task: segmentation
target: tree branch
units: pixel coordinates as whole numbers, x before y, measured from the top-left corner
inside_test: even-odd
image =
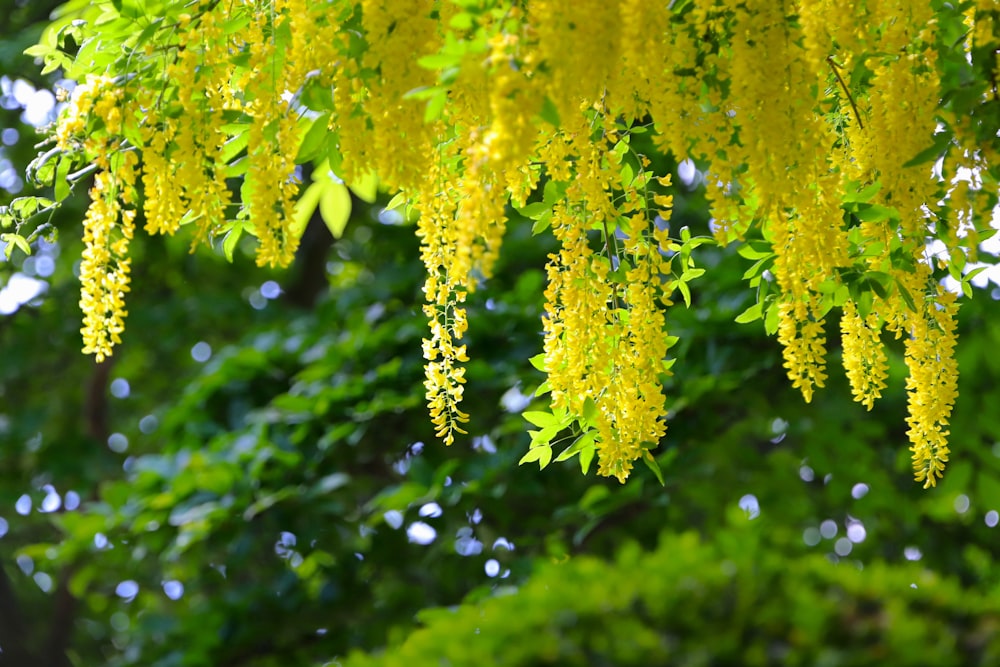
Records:
[[[841,86],[844,92],[847,96],[859,126],[859,130],[864,128],[859,111],[846,83],[839,72],[839,67],[834,61],[832,56],[828,56],[826,60]]]
[[[0,665],[8,665],[16,667],[41,664],[31,652],[25,642],[27,635],[21,622],[22,612],[11,583],[1,563],[0,566],[0,650]]]

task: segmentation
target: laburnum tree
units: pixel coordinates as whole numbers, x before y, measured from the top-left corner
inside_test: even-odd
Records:
[[[314,210],[339,236],[350,212],[350,194],[371,199],[379,188],[395,196],[386,209],[415,222],[424,264],[426,399],[437,435],[448,445],[465,432],[466,298],[491,277],[510,220],[554,236],[560,248],[548,257],[543,347],[532,361],[544,374],[551,409],[524,415],[536,426],[526,460],[548,465],[559,441],[569,445],[557,458],[577,456],[585,472],[596,454],[598,473],[625,481],[638,459],[656,467],[651,451],[665,438],[670,402],[663,387],[672,365],[671,309],[691,300],[696,278],[711,279],[711,267],[698,265],[699,245],[739,244],[756,301],[737,321],[760,321],[782,343],[788,378],[808,402],[826,380],[826,319],[839,309],[844,366],[854,397],[870,409],[887,384],[887,339],[902,339],[908,371],[908,431],[916,480],[933,487],[948,461],[949,420],[957,392],[956,315],[961,298],[971,296],[978,245],[990,235],[1000,176],[1000,5],[994,0],[785,1],[495,0],[201,0],[192,2],[71,0],[30,53],[76,82],[29,175],[54,189],[53,199],[18,199],[3,212],[8,251],[46,233],[45,215],[82,182],[90,183],[80,272],[84,351],[104,360],[124,334],[131,267],[129,247],[138,226],[150,234],[188,233],[193,246],[216,243],[229,255],[243,234],[258,238],[257,263],[282,267],[292,260]],[[714,236],[695,236],[671,223],[672,187],[663,156],[695,163],[704,181]]]

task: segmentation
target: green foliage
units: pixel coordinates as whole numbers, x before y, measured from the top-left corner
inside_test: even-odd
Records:
[[[410,353],[424,334],[418,307],[420,274],[411,228],[373,223],[363,202],[356,202],[354,217],[330,254],[320,302],[304,311],[282,298],[258,312],[232,296],[262,281],[238,243],[233,266],[218,258],[191,258],[183,241],[147,240],[141,247],[145,276],[133,299],[134,337],[111,367],[96,367],[78,354],[75,320],[64,317],[77,298],[70,272],[62,273],[40,307],[16,314],[0,332],[9,357],[0,376],[12,428],[0,434],[3,463],[2,503],[9,508],[26,491],[40,504],[45,483],[82,492],[85,504],[73,512],[12,517],[5,541],[79,600],[74,650],[86,665],[322,665],[353,649],[369,651],[404,641],[419,609],[484,599],[513,585],[538,590],[560,570],[536,562],[611,556],[628,540],[652,549],[665,526],[697,530],[708,539],[692,555],[718,565],[742,549],[715,545],[741,495],[756,495],[770,578],[777,590],[782,567],[797,577],[803,534],[830,520],[842,529],[849,519],[863,521],[868,534],[836,568],[817,559],[805,570],[826,569],[811,580],[828,582],[885,558],[887,573],[901,564],[905,548],[920,549],[923,566],[991,591],[999,583],[991,555],[995,535],[981,517],[1000,504],[1000,461],[988,446],[1000,426],[992,417],[1000,327],[988,304],[970,304],[962,353],[964,416],[956,420],[956,456],[969,459],[929,495],[906,481],[907,457],[899,455],[901,391],[868,414],[837,385],[809,408],[785,383],[776,346],[756,328],[731,326],[733,316],[748,306],[741,281],[748,260],[727,249],[701,248],[716,277],[693,295],[691,309],[675,309],[676,355],[685,359],[670,383],[670,439],[657,455],[665,487],[643,470],[626,486],[581,478],[573,466],[549,466],[541,473],[515,463],[531,449],[523,415],[501,409],[501,397],[515,386],[530,397],[542,376],[523,362],[538,352],[537,319],[545,249],[526,227],[512,237],[494,279],[469,303],[476,316],[469,343],[479,361],[470,366],[469,408],[477,422],[476,447],[435,447],[423,408],[420,361]],[[103,438],[82,425],[81,414],[113,377],[128,379],[133,394],[110,404]],[[12,566],[29,619],[46,629],[54,600]],[[610,578],[632,592],[670,568],[662,553]],[[566,628],[565,642],[581,638],[581,651],[619,651],[585,642],[622,614],[590,610],[587,624]],[[705,229],[696,189],[674,202],[696,239]],[[690,624],[722,634],[721,626],[706,599],[690,606]],[[653,622],[624,615],[640,643],[674,617],[667,609]],[[438,538],[426,545],[409,542],[404,528],[416,520],[434,527]],[[758,594],[760,614],[788,617],[786,599]],[[846,650],[848,636],[816,634],[810,649]],[[201,339],[216,351],[204,367],[192,361],[188,350]],[[827,623],[854,608],[819,596]],[[105,441],[113,431],[128,437],[127,452],[110,452]],[[114,591],[126,579],[140,585],[135,600],[120,599]],[[163,582],[182,582],[184,595],[173,601],[163,593]],[[553,459],[585,453],[570,440],[553,452]],[[297,289],[297,273],[276,276],[289,293]],[[483,567],[493,558],[507,578],[489,578]],[[812,550],[832,557],[835,540],[823,539]],[[607,567],[594,564],[595,578],[579,587],[600,586]],[[519,606],[505,622],[515,629],[526,614]],[[420,516],[429,502],[442,508],[439,517]],[[148,414],[160,425],[151,432],[138,427]],[[870,488],[863,498],[851,497],[855,483]],[[901,373],[901,349],[894,349],[894,373]],[[963,494],[971,506],[963,513],[955,509]],[[922,582],[906,569],[899,580]],[[660,587],[666,601],[677,593]],[[540,398],[526,412],[540,412]]]
[[[400,199],[375,198],[374,182],[343,184],[314,173],[299,223],[310,242],[287,273],[255,271],[242,224],[233,225],[217,253],[191,257],[184,239],[137,239],[129,340],[109,364],[97,365],[79,355],[78,290],[68,258],[80,255],[81,188],[69,191],[63,160],[39,168],[66,202],[41,235],[59,239],[54,247],[26,233],[19,237],[59,258],[44,296],[1,320],[0,513],[9,526],[2,544],[0,619],[19,618],[22,632],[0,626],[0,664],[298,667],[332,664],[598,664],[988,664],[998,661],[996,533],[988,518],[1000,508],[1000,414],[996,412],[1000,327],[995,301],[976,299],[962,310],[962,389],[952,426],[955,464],[939,488],[924,494],[906,480],[902,344],[889,346],[893,391],[869,414],[853,401],[838,375],[808,409],[784,379],[778,348],[758,327],[732,325],[761,318],[771,332],[776,325],[770,249],[756,238],[735,251],[706,244],[695,252],[714,278],[688,291],[690,251],[710,233],[704,191],[695,182],[674,197],[674,223],[688,231],[677,248],[677,288],[689,307],[671,310],[672,355],[683,360],[667,376],[669,437],[626,486],[579,477],[594,457],[585,422],[545,411],[543,376],[524,361],[539,353],[538,323],[547,237],[520,225],[507,241],[496,275],[471,298],[468,410],[477,431],[448,451],[436,445],[424,411],[419,349],[424,332],[416,244]],[[51,66],[86,60],[84,69],[131,55],[74,43],[73,12],[108,17],[107,34],[138,50],[157,25],[142,23],[141,11],[158,3],[70,3],[36,53]],[[995,118],[979,112],[981,74],[952,48],[949,104],[974,110],[977,131],[987,138]],[[847,225],[895,214],[871,203],[879,183],[859,187],[842,208]],[[851,290],[900,290],[879,272],[859,269],[825,294],[834,306]],[[519,212],[543,231],[566,184],[551,182]],[[335,137],[307,130],[298,158],[319,165],[336,160]],[[5,233],[10,233],[49,204],[3,194]],[[24,33],[0,42],[0,58],[9,68],[31,66],[19,52],[42,32],[29,21]],[[39,513],[48,486],[82,498],[75,509]],[[21,166],[34,154],[32,130],[21,125],[21,141],[4,152]],[[634,180],[641,134],[619,149],[625,180]],[[939,48],[961,36],[959,8],[947,16]],[[405,530],[418,521],[437,531],[429,545],[412,542]],[[474,30],[480,3],[468,2],[454,29]],[[735,505],[751,493],[762,515],[748,524]],[[285,294],[261,307],[260,284],[278,280]],[[425,92],[429,117],[444,103],[445,82]],[[19,251],[0,266],[2,280],[27,268]],[[311,108],[325,109],[324,91],[309,86],[301,94]],[[649,150],[656,173],[676,173],[677,165]],[[200,341],[215,351],[203,366],[189,352]],[[945,135],[932,151],[913,160],[929,162],[950,149]],[[842,531],[859,520],[866,539],[851,543]],[[24,495],[34,503],[27,516],[10,511]],[[954,278],[968,269],[957,255],[947,259]],[[109,386],[127,380],[131,394],[113,398]],[[138,585],[134,599],[115,593],[124,581]],[[546,99],[545,121],[558,125],[558,110]],[[111,435],[125,436],[126,450],[109,449]],[[165,594],[166,584],[184,586],[177,600]],[[2,110],[5,127],[17,124],[16,112]],[[243,150],[235,127],[231,159]],[[172,17],[186,9],[183,3],[168,3]],[[39,10],[29,2],[10,17]]]
[[[355,654],[341,664],[345,667],[516,665],[827,665],[992,665],[1000,658],[1000,605],[990,591],[967,589],[915,565],[890,567],[878,560],[860,568],[847,564],[836,566],[820,556],[789,557],[761,539],[765,526],[752,525],[726,529],[707,542],[692,533],[665,535],[655,551],[644,553],[633,545],[623,548],[612,563],[586,557],[537,567],[530,582],[518,589],[503,590],[487,601],[421,613],[425,627],[385,651],[368,655]]]
[[[114,374],[129,379],[135,395],[115,405],[112,425],[129,439],[125,455],[79,434],[76,388],[87,384],[88,364],[76,354],[72,324],[59,317],[57,293],[41,313],[66,327],[60,354],[73,361],[74,383],[53,384],[27,351],[5,370],[7,387],[25,375],[42,378],[10,404],[22,417],[5,437],[5,451],[20,451],[35,430],[47,434],[36,457],[9,464],[8,503],[23,492],[25,471],[38,470],[59,489],[92,487],[94,495],[76,512],[33,516],[35,530],[13,519],[11,537],[42,571],[65,580],[81,605],[79,651],[108,665],[311,665],[404,639],[421,608],[484,598],[521,584],[534,592],[558,578],[559,568],[535,568],[538,560],[612,555],[628,540],[652,548],[664,526],[688,526],[713,537],[725,533],[736,499],[753,492],[760,502],[769,582],[788,569],[795,577],[803,532],[828,519],[843,527],[848,515],[864,522],[869,535],[837,569],[822,559],[802,567],[821,583],[853,573],[853,558],[868,570],[878,556],[898,565],[905,547],[919,547],[926,566],[990,588],[998,584],[989,552],[993,534],[978,517],[997,504],[998,458],[972,443],[995,424],[960,424],[970,439],[959,451],[977,464],[956,469],[933,494],[922,494],[898,474],[907,464],[895,447],[897,396],[869,418],[841,391],[807,409],[782,378],[777,349],[757,330],[731,328],[731,318],[742,306],[742,257],[713,247],[706,258],[720,273],[675,320],[686,369],[672,378],[671,441],[658,456],[665,488],[643,473],[625,487],[583,479],[570,468],[550,466],[541,474],[514,464],[530,447],[522,415],[499,409],[500,397],[519,381],[527,394],[540,376],[521,362],[535,352],[541,255],[535,237],[513,238],[493,285],[471,304],[483,325],[469,331],[481,361],[469,369],[478,390],[468,398],[487,447],[435,448],[423,413],[420,362],[408,353],[424,333],[413,306],[419,299],[420,268],[408,262],[416,246],[408,227],[378,226],[356,217],[332,254],[331,296],[306,312],[273,302],[254,323],[238,310],[223,312],[232,267],[207,265],[182,280],[170,266],[187,252],[182,243],[152,266],[181,298],[162,300],[155,292],[135,295],[140,335],[121,354]],[[567,660],[579,659],[568,644],[580,638],[580,655],[629,656],[628,643],[588,644],[601,625],[636,629],[637,652],[677,606],[640,621],[593,606],[585,624],[564,627]],[[675,572],[662,551],[613,576],[593,562],[594,577],[540,607],[549,611],[606,580],[631,591],[652,587],[656,572]],[[699,573],[713,572],[753,544],[747,532],[732,549],[706,542],[680,561]],[[706,599],[689,605],[691,623],[704,630],[725,628]],[[404,527],[416,520],[432,525],[439,537],[427,546],[408,541]],[[201,335],[217,351],[197,372],[187,350]],[[970,394],[989,401],[989,368],[969,372]],[[26,351],[34,329],[21,317],[7,347]],[[850,596],[822,604],[826,624],[851,611]],[[1000,329],[983,324],[984,336],[968,346],[971,360],[1000,337]],[[787,618],[786,598],[759,598],[761,613]],[[852,636],[814,635],[809,651],[826,641],[831,652]],[[124,579],[138,583],[140,594],[131,602],[115,596]],[[185,594],[177,601],[165,597],[162,582],[182,582]],[[517,606],[499,625],[538,619]],[[139,419],[152,412],[160,425],[151,433],[138,429]],[[484,575],[487,560],[496,559],[505,580]],[[966,493],[973,511],[956,513],[955,500]],[[427,503],[438,503],[441,517],[420,516]],[[668,577],[658,590],[666,601],[675,596]],[[871,487],[862,499],[850,497],[858,481]],[[463,556],[456,550],[477,543],[481,552]],[[802,481],[802,466],[814,468],[816,480]],[[830,554],[833,542],[824,540],[815,550]],[[921,509],[901,516],[902,505]],[[111,548],[97,546],[98,532]]]

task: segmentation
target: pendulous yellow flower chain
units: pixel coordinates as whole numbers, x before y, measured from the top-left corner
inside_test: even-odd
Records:
[[[426,271],[426,398],[437,435],[449,444],[468,427],[462,410],[467,298],[493,271],[508,224],[524,224],[509,208],[531,210],[536,230],[551,229],[561,248],[548,259],[543,364],[553,411],[569,415],[596,450],[599,473],[625,481],[634,463],[666,435],[669,310],[678,291],[689,301],[688,282],[701,274],[690,253],[696,244],[671,227],[672,185],[635,146],[642,132],[662,154],[695,159],[703,171],[717,242],[755,241],[768,249],[751,281],[762,295],[756,311],[778,336],[789,378],[808,402],[825,381],[829,313],[839,308],[843,363],[855,398],[870,409],[886,386],[888,362],[882,332],[904,340],[913,464],[917,480],[934,486],[948,458],[948,421],[957,392],[954,352],[957,297],[939,284],[941,271],[973,260],[996,197],[997,141],[983,141],[984,116],[976,110],[997,97],[996,84],[962,107],[942,103],[945,68],[965,66],[1000,42],[996,0],[978,0],[956,17],[919,0],[843,3],[832,0],[727,0],[656,2],[636,0],[370,0],[315,3],[304,0],[201,2],[165,16],[155,39],[143,45],[123,37],[131,55],[80,83],[53,130],[60,149],[98,165],[84,227],[86,248],[81,269],[84,347],[101,361],[121,339],[129,277],[128,242],[139,214],[148,233],[170,233],[193,222],[195,243],[243,230],[259,238],[257,263],[283,267],[293,260],[300,233],[291,223],[299,189],[296,162],[326,163],[349,185],[374,172],[386,190],[403,193],[415,221]],[[934,157],[918,160],[945,130],[949,157],[931,174]],[[927,257],[929,238],[945,243],[947,260]],[[954,22],[964,26],[960,41],[949,36]]]

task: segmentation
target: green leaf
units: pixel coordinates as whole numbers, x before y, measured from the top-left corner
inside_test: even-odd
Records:
[[[874,242],[866,246],[860,257],[877,257],[883,254],[885,247],[885,242]]]
[[[585,475],[588,473],[590,465],[596,453],[596,446],[592,446],[581,450],[579,455],[579,459],[582,473]]]
[[[529,361],[533,367],[540,371],[545,372],[545,361],[546,357],[545,353],[540,353],[530,358]]]
[[[337,472],[322,477],[312,488],[312,492],[321,495],[325,495],[347,485],[351,479],[349,475],[341,472]]]
[[[386,211],[394,210],[405,204],[407,202],[407,198],[404,192],[400,192],[395,195],[392,198],[385,207]]]
[[[228,35],[237,33],[241,31],[250,24],[251,19],[249,15],[245,14],[237,14],[239,15],[232,16],[223,23],[223,32]]]
[[[243,229],[242,221],[236,221],[224,237],[222,247],[227,261],[232,262],[235,248],[242,235]]]
[[[763,314],[763,307],[761,303],[755,303],[735,318],[735,322],[740,324],[753,322],[761,318]]]
[[[856,300],[857,307],[859,316],[863,319],[867,317],[871,312],[874,302],[873,291],[867,290],[863,290]]]
[[[540,218],[545,213],[551,210],[552,206],[551,204],[544,202],[532,202],[516,210],[524,217],[536,220]]]
[[[19,249],[26,255],[31,256],[31,249],[26,239],[21,235],[14,233],[5,233],[0,235],[0,241],[4,241],[6,243],[5,252],[6,258],[9,260],[12,254],[13,249],[15,246]]]
[[[559,424],[557,418],[551,412],[537,411],[527,411],[522,413],[522,417],[533,425],[543,428]]]
[[[613,148],[611,154],[613,155],[612,162],[616,164],[621,164],[622,160],[629,150],[629,146],[627,142],[623,140],[619,140]]]
[[[761,260],[769,258],[775,255],[770,244],[764,241],[757,240],[753,241],[749,241],[741,245],[737,249],[737,253],[743,257],[752,260]]]
[[[317,78],[309,78],[304,86],[300,100],[302,104],[308,108],[317,111],[334,109],[334,103],[331,88],[320,86]]]
[[[301,194],[295,205],[289,232],[297,238],[301,238],[311,217],[316,209],[322,195],[324,183],[318,182],[314,182],[307,187],[305,191]]]
[[[449,22],[450,27],[460,31],[469,30],[473,25],[473,16],[467,12],[461,12],[452,16]]]
[[[902,167],[907,168],[927,163],[934,162],[945,154],[952,144],[953,135],[951,131],[945,131],[935,135],[931,146],[921,151],[909,160],[903,163]]]
[[[967,263],[967,256],[962,248],[953,248],[949,255],[949,270],[952,274],[952,277],[957,280],[961,280],[961,273]]]
[[[551,181],[547,181],[543,189],[543,201],[550,206],[553,206],[564,198],[568,185],[566,182]]]
[[[9,205],[9,209],[14,215],[16,219],[23,221],[28,219],[35,215],[38,211],[50,206],[54,203],[51,199],[40,197],[28,196],[26,197],[18,197],[12,200]]]
[[[877,180],[860,191],[850,192],[844,196],[842,201],[845,203],[866,203],[871,201],[881,188],[881,182]]]
[[[322,184],[323,188],[319,201],[319,210],[324,221],[334,238],[341,238],[351,215],[352,206],[349,189],[343,184],[331,180]],[[321,185],[317,183],[313,185]]]
[[[988,266],[981,266],[974,269],[967,273],[963,278],[966,282],[970,281],[981,273],[987,270],[991,266],[987,265]]]
[[[519,465],[535,461],[539,462],[540,469],[544,469],[551,461],[552,457],[552,449],[547,446],[540,446],[530,449],[519,461]]]
[[[883,284],[876,280],[865,279],[865,282],[870,289],[881,299],[886,299],[888,296],[888,290]]]
[[[646,465],[655,475],[661,486],[665,486],[665,482],[663,474],[658,463],[652,454],[648,449],[643,452],[642,460]]]
[[[682,281],[677,281],[676,285],[682,295],[684,300],[687,307],[690,308],[691,304],[691,296],[690,289],[686,283]]]
[[[887,291],[890,288],[893,280],[892,276],[886,273],[877,271],[869,271],[864,274],[864,279],[868,281],[872,285],[878,284]]]
[[[377,175],[373,172],[369,172],[357,181],[349,185],[349,188],[358,198],[367,203],[373,203],[377,198],[378,180]]]
[[[438,119],[441,115],[447,101],[447,92],[443,89],[439,89],[438,92],[429,99],[426,106],[424,116],[424,122],[428,123]]]
[[[555,459],[556,462],[567,460],[589,448],[592,449],[595,447],[594,440],[594,435],[592,431],[589,431],[582,435],[572,444],[560,453]]]
[[[544,214],[532,223],[532,235],[537,235],[543,232],[550,227],[552,218],[551,212],[549,211]]]
[[[53,45],[45,44],[36,44],[27,48],[23,52],[24,54],[35,58],[44,58],[56,51],[55,47]]]
[[[296,163],[300,164],[314,160],[320,156],[326,140],[329,135],[328,125],[330,116],[330,112],[325,112],[317,116],[309,129],[304,135],[297,154]]]
[[[540,118],[556,127],[561,126],[561,121],[557,107],[547,95],[543,102],[542,108],[539,113]]]
[[[691,268],[684,271],[681,276],[680,280],[684,282],[688,282],[698,278],[704,274],[705,270],[701,268]]]
[[[43,76],[51,73],[61,68],[67,70],[68,70],[72,63],[72,61],[70,57],[60,52],[54,52],[45,58],[45,65],[40,73]]]
[[[750,286],[755,286],[759,280],[759,276],[763,274],[765,267],[768,266],[770,261],[774,255],[769,255],[768,257],[757,261],[743,273],[743,279],[748,279],[757,278],[757,281],[752,282]]]
[[[891,208],[875,204],[871,205],[860,205],[854,213],[862,222],[876,222],[884,220],[899,220],[899,213],[895,208]]]
[[[635,177],[634,169],[631,164],[627,163],[622,165],[620,172],[620,183],[624,189],[628,189],[632,183]]]
[[[132,48],[135,49],[142,46],[152,38],[161,28],[165,20],[165,18],[161,16],[151,20],[135,38]]]
[[[427,100],[436,95],[440,92],[445,89],[439,86],[419,86],[403,94],[403,99]]]
[[[777,332],[779,324],[779,310],[778,303],[775,299],[767,309],[765,315],[765,330],[768,335],[773,335]]]
[[[461,53],[449,52],[440,52],[421,57],[417,60],[417,64],[421,67],[430,70],[440,70],[449,67],[460,66],[463,57]]]
[[[69,195],[71,191],[71,187],[67,179],[69,173],[72,166],[71,160],[66,159],[60,159],[57,164],[53,182],[55,200],[60,202],[66,199]]]
[[[249,160],[245,157],[241,157],[228,165],[224,171],[226,178],[237,178],[246,174],[249,166]]]
[[[242,517],[244,521],[250,521],[255,517],[273,507],[283,501],[297,496],[300,492],[296,487],[285,487],[273,492],[259,497],[244,510]]]
[[[908,309],[915,313],[917,309],[914,301],[908,290],[897,280],[896,285],[900,295]]]

